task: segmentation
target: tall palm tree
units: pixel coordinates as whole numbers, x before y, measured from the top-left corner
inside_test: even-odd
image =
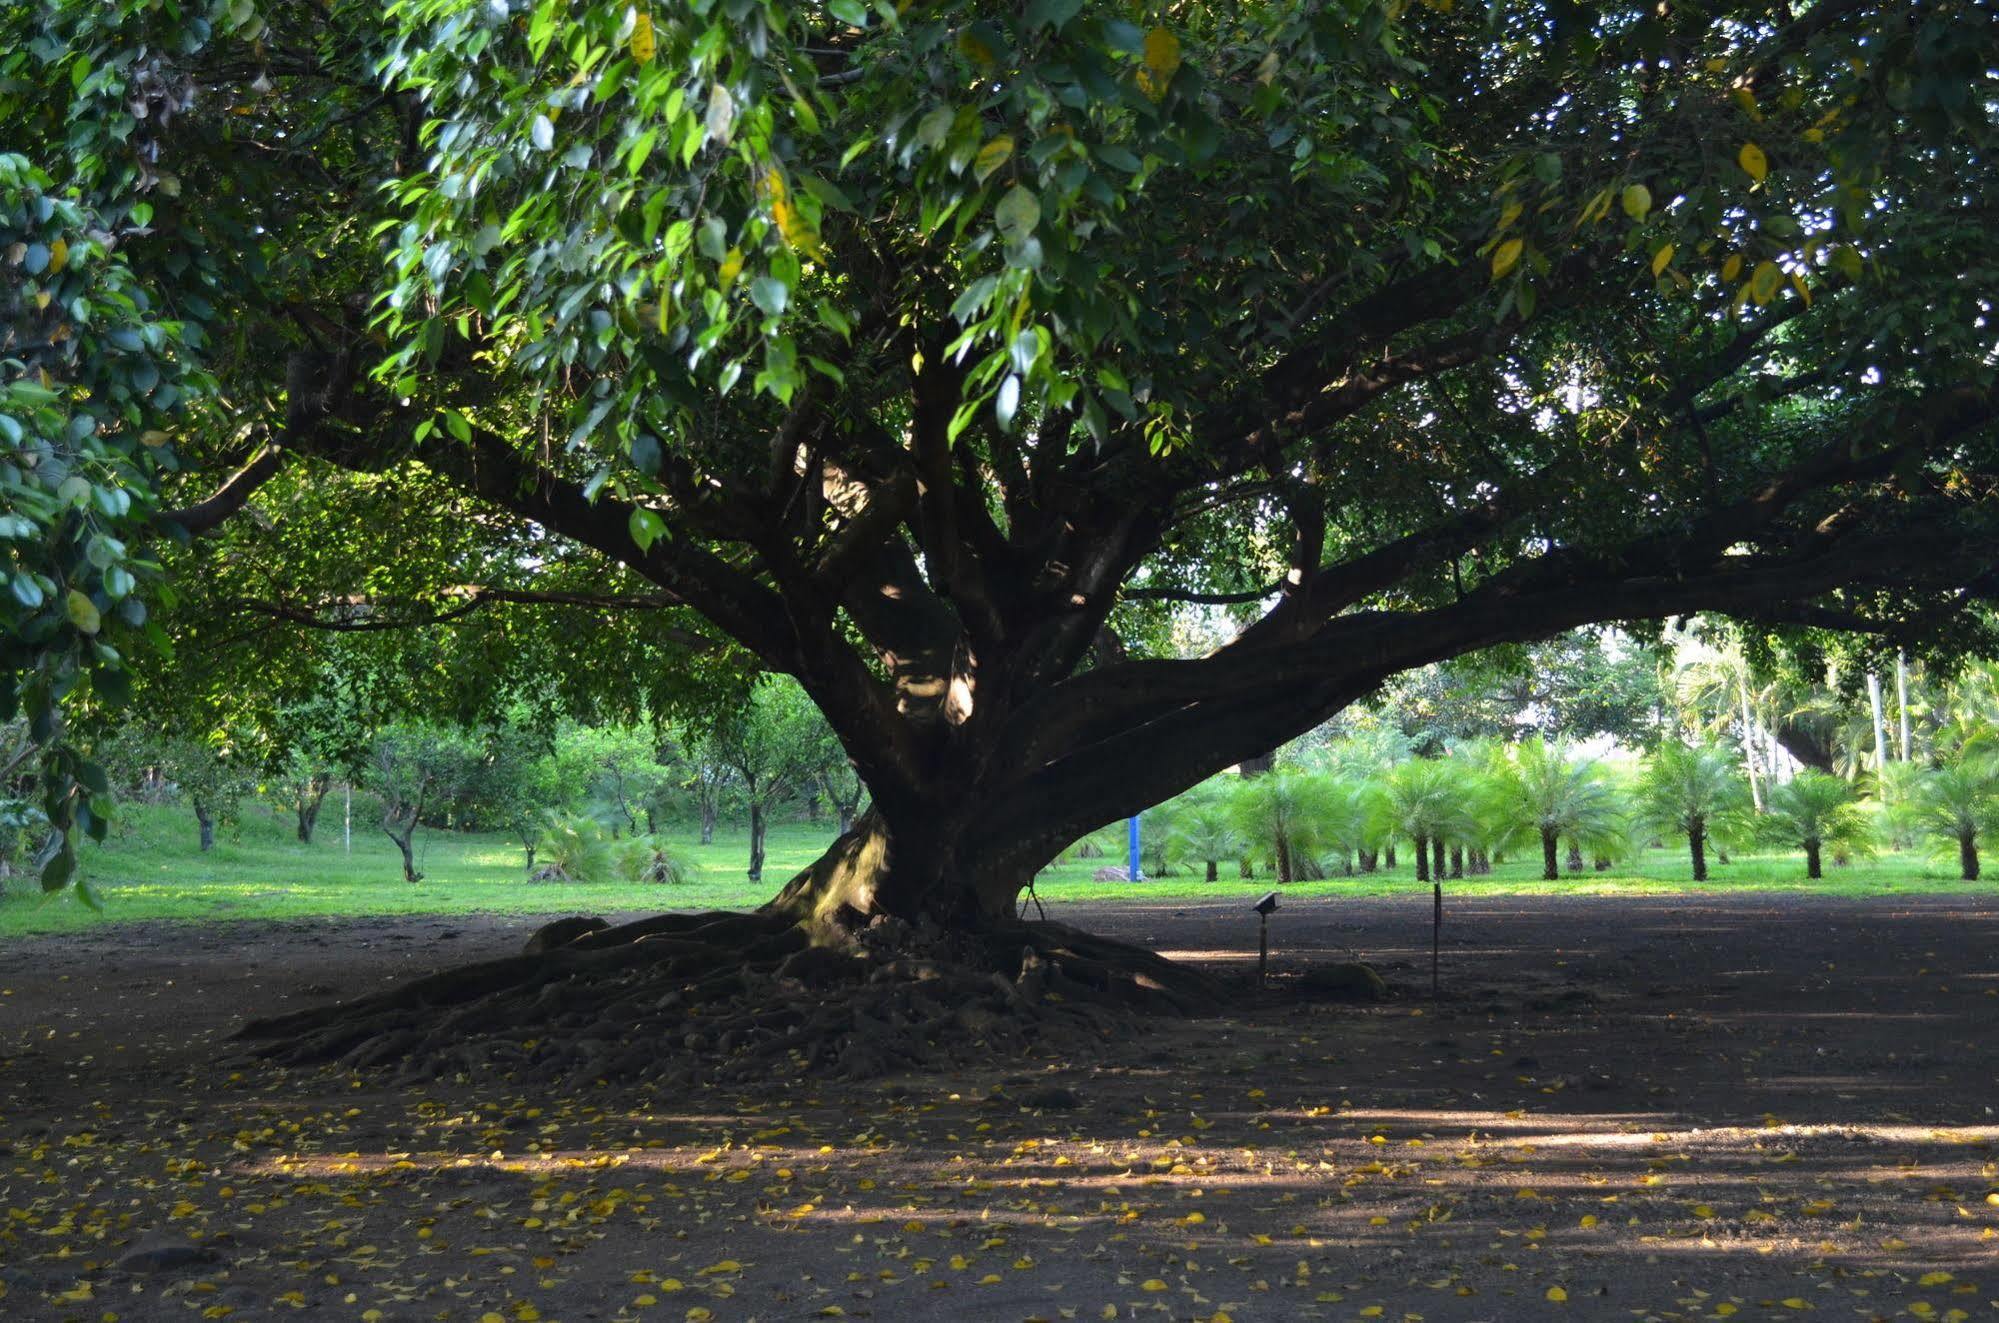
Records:
[[[1962,878],[1972,882],[1980,877],[1979,838],[1999,828],[1999,756],[1972,754],[1927,776],[1916,795],[1917,820],[1927,833],[1957,842]]]
[[[1559,879],[1559,844],[1565,838],[1587,845],[1602,854],[1616,853],[1606,847],[1622,840],[1627,819],[1619,792],[1595,759],[1571,759],[1562,745],[1531,741],[1518,745],[1501,782],[1501,800],[1509,827],[1538,837],[1541,846],[1544,881]]]
[[[1682,835],[1688,844],[1694,881],[1707,881],[1706,847],[1710,840],[1728,841],[1743,834],[1749,823],[1750,801],[1732,755],[1715,745],[1692,746],[1677,742],[1663,743],[1649,760],[1639,783],[1639,806],[1642,818],[1657,832]]]
[[[1822,878],[1822,849],[1830,845],[1839,855],[1871,853],[1874,832],[1850,784],[1839,778],[1809,768],[1771,790],[1762,829],[1770,840],[1805,851],[1807,878]]]

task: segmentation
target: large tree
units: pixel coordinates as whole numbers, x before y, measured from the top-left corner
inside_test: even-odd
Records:
[[[75,208],[8,210],[9,356],[35,374],[35,427],[59,461],[92,366],[45,347],[91,333],[89,306],[44,301],[58,229],[150,296],[136,312],[187,379],[137,363],[128,461],[79,470],[83,486],[16,458],[4,478],[51,492],[18,532],[49,553],[5,607],[12,674],[63,648],[90,666],[140,621],[121,560],[80,533],[97,490],[132,493],[115,531],[153,544],[216,640],[231,615],[354,631],[499,619],[493,636],[606,688],[657,685],[692,652],[797,678],[869,787],[870,811],[774,902],[781,913],[993,922],[1064,843],[1311,728],[1407,668],[1591,623],[1715,611],[1776,631],[1829,627],[1963,643],[1994,580],[1992,331],[1992,10],[1975,2],[1287,3],[1181,8],[1135,23],[1127,6],[1051,0],[1024,5],[522,0],[298,4],[39,0],[0,13],[0,126]],[[1233,638],[1198,658],[1147,654],[1148,624],[1178,601],[1235,607]],[[595,623],[620,660],[585,670]]]

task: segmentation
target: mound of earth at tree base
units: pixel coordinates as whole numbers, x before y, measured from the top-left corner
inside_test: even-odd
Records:
[[[289,1067],[334,1063],[348,1069],[395,1068],[407,1082],[453,1076],[687,1085],[811,1078],[859,1079],[989,1062],[997,1056],[1063,1056],[1139,1030],[1150,1017],[1215,1013],[1231,1001],[1227,987],[1211,976],[1133,946],[1051,922],[1022,923],[971,933],[881,916],[849,935],[813,930],[782,913],[668,914],[617,927],[590,929],[545,949],[425,976],[368,998],[251,1023],[237,1034],[257,1056]]]

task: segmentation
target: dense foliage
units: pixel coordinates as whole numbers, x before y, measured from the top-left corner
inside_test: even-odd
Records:
[[[0,12],[0,136],[29,155],[0,180],[15,286],[0,371],[18,512],[6,639],[9,680],[54,741],[62,695],[86,726],[119,697],[111,616],[138,625],[136,553],[166,566],[153,591],[176,653],[155,672],[175,705],[245,707],[245,673],[298,700],[350,646],[386,708],[489,717],[515,703],[629,719],[741,696],[754,669],[795,675],[873,795],[862,849],[836,853],[784,895],[794,908],[991,918],[1074,835],[1282,744],[1416,666],[1585,624],[1716,611],[1743,621],[1759,653],[1807,654],[1828,627],[1933,649],[1982,644],[1992,553],[1992,10],[1977,3],[1277,3],[1150,12],[1065,0],[1020,6],[401,0],[388,4],[39,0]],[[46,761],[50,821],[92,826],[101,774],[66,751]],[[1190,602],[1218,609],[1221,639],[1196,657],[1167,648]],[[96,282],[63,302],[35,302],[50,278]]]

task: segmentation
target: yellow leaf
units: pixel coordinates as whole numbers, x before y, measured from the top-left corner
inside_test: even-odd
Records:
[[[637,15],[634,28],[630,38],[629,48],[632,56],[637,63],[642,66],[652,61],[656,53],[656,38],[652,21],[647,13],[641,12]]]
[[[1006,163],[1013,154],[1014,141],[1009,135],[1001,135],[987,142],[975,156],[973,164],[976,178],[982,183]]]
[[[721,282],[725,287],[733,282],[740,273],[744,264],[743,256],[739,248],[732,247],[727,252],[719,267],[718,273]]]
[[[1516,238],[1505,240],[1494,249],[1491,261],[1492,274],[1495,279],[1502,278],[1514,269],[1518,262],[1524,248],[1523,240]]]
[[[1621,193],[1621,205],[1626,214],[1635,220],[1643,220],[1649,213],[1652,203],[1652,198],[1649,190],[1644,184],[1633,184],[1626,187]]]
[[[1786,1298],[1782,1302],[1784,1307],[1795,1310],[1804,1310],[1812,1307],[1803,1299],[1795,1296]]]
[[[1151,100],[1158,101],[1163,99],[1172,78],[1182,62],[1180,41],[1172,31],[1164,27],[1155,27],[1146,34],[1143,45],[1143,64],[1137,75],[1140,88]]]
[[[1721,278],[1724,283],[1734,283],[1739,276],[1743,265],[1743,257],[1739,254],[1732,254],[1725,260],[1721,269]]]
[[[1651,264],[1651,272],[1655,278],[1661,275],[1670,264],[1676,251],[1676,245],[1668,243],[1663,245],[1654,253]]]
[[[1168,1288],[1167,1283],[1157,1277],[1144,1281],[1141,1285],[1142,1290],[1151,1293],[1165,1292]]]
[[[1926,1288],[1945,1284],[1954,1280],[1953,1274],[1945,1271],[1935,1271],[1921,1275],[1919,1279],[1919,1285]]]
[[[101,618],[98,609],[87,595],[73,589],[67,593],[66,602],[67,615],[73,626],[81,633],[94,636],[101,628]]]
[[[1384,1310],[1383,1306],[1377,1305],[1371,1305],[1361,1309],[1359,1313],[1361,1317],[1368,1317],[1370,1318],[1382,1316]]]
[[[1590,1229],[1596,1227],[1600,1220],[1594,1215],[1584,1215],[1580,1220],[1580,1226],[1585,1229]]]
[[[1560,1286],[1551,1286],[1546,1291],[1545,1298],[1552,1302],[1560,1303],[1565,1302],[1568,1298],[1566,1290]]]
[[[58,237],[50,246],[50,254],[47,269],[50,276],[61,272],[66,265],[69,253],[69,248],[65,239]]]
[[[1766,178],[1768,171],[1767,156],[1757,144],[1750,142],[1743,145],[1738,154],[1738,162],[1742,169],[1756,182],[1760,183]]]
[[[1751,276],[1749,286],[1752,299],[1760,306],[1767,303],[1776,293],[1783,280],[1783,272],[1774,262],[1767,260],[1758,264]]]
[[[1731,1316],[1738,1312],[1738,1306],[1732,1303],[1724,1302],[1717,1305],[1714,1311],[1718,1316],[1725,1317]]]
[[[1710,1219],[1714,1217],[1715,1213],[1711,1206],[1701,1204],[1694,1207],[1692,1211],[1695,1217],[1701,1219]]]

